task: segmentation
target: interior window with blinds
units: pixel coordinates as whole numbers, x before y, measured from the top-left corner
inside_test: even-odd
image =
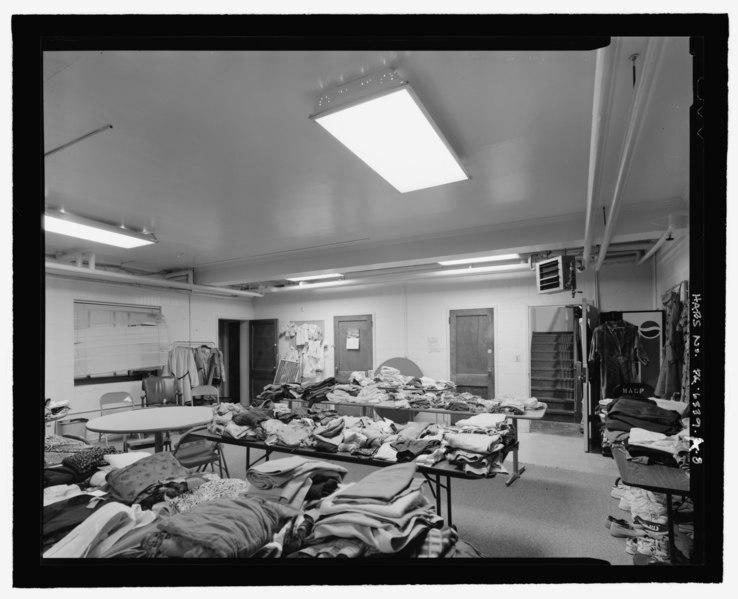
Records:
[[[74,368],[75,384],[83,384],[140,379],[147,373],[160,369],[167,361],[168,341],[168,330],[160,307],[75,301]]]

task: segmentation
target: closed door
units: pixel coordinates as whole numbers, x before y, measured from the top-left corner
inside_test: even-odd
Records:
[[[458,392],[469,392],[487,399],[494,397],[494,343],[493,308],[479,309],[454,310],[450,311],[450,332],[451,380],[456,382]]]
[[[335,378],[340,382],[346,382],[353,371],[366,371],[373,368],[372,321],[372,315],[360,315],[356,316],[334,316]]]
[[[253,320],[249,322],[249,356],[250,400],[252,400],[263,391],[265,386],[273,383],[277,368],[278,352],[278,319],[263,319],[261,320]]]

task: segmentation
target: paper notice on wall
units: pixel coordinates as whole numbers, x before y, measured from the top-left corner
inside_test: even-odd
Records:
[[[346,350],[359,350],[359,328],[349,328],[347,329]]]
[[[439,340],[437,337],[427,337],[428,345],[428,353],[440,353],[440,349]]]

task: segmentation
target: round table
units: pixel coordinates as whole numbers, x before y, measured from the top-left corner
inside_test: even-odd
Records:
[[[211,407],[202,407],[175,406],[171,407],[148,408],[116,413],[89,420],[86,424],[87,429],[93,432],[122,434],[155,433],[155,452],[163,451],[163,433],[167,431],[187,429],[199,425],[209,423],[212,419],[213,413]]]

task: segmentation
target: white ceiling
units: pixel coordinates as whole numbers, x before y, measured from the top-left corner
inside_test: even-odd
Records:
[[[90,51],[44,53],[44,140],[46,152],[107,124],[113,127],[45,158],[46,203],[85,216],[153,232],[160,241],[154,246],[120,251],[51,234],[46,239],[47,254],[83,249],[95,251],[98,262],[151,271],[194,268],[198,283],[233,284],[269,280],[303,272],[426,262],[437,257],[532,246],[545,242],[539,231],[545,223],[569,224],[584,235],[595,66],[595,51],[544,52],[540,51],[285,52],[277,51],[215,52]],[[409,81],[471,175],[471,180],[402,195],[309,119],[321,90],[390,65]],[[668,39],[639,137],[617,232],[620,237],[652,237],[664,228],[668,213],[686,208],[689,166],[689,111],[692,79],[687,37]],[[602,194],[596,201],[597,210],[610,203],[633,91],[631,54],[644,51],[646,38],[621,39],[604,160]]]

